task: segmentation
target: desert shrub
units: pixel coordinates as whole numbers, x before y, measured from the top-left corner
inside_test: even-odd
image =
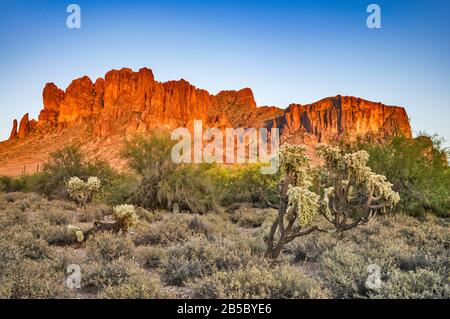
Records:
[[[55,225],[61,226],[62,225],[68,225],[72,218],[72,214],[69,212],[61,210],[52,209],[50,210],[44,211],[42,214],[42,218],[44,221],[48,221],[50,224]]]
[[[167,282],[174,285],[183,285],[189,280],[210,275],[217,271],[228,271],[242,267],[251,259],[251,253],[249,248],[243,243],[220,238],[213,242],[205,240],[201,238],[193,238],[188,243],[169,248],[167,255],[167,260],[164,260],[163,269]]]
[[[17,177],[0,176],[0,192],[32,192],[37,190],[43,178],[42,174],[37,173],[35,174],[24,174]]]
[[[14,179],[8,176],[0,176],[0,192],[10,192],[19,191],[20,189],[21,188],[16,188],[14,184]]]
[[[45,241],[35,236],[29,229],[22,226],[13,226],[0,232],[0,241],[4,251],[2,252],[3,256],[3,261],[7,261],[10,260],[11,262],[23,259],[41,260],[51,256],[51,250]]]
[[[362,255],[354,251],[345,244],[336,245],[332,250],[324,252],[320,259],[321,272],[324,284],[332,293],[334,298],[358,298],[362,296],[366,289],[364,285],[368,275],[366,268],[371,263],[367,263]]]
[[[104,183],[102,190],[97,196],[99,202],[104,203],[110,206],[116,206],[128,202],[131,196],[138,190],[139,182],[138,178],[134,174],[116,173],[110,177],[107,183]]]
[[[102,232],[94,234],[96,235],[89,238],[86,243],[87,251],[87,257],[90,259],[100,261],[111,261],[118,258],[123,257],[130,258],[133,256],[134,246],[133,242],[129,238],[125,236],[118,236],[113,234],[109,232]]]
[[[387,177],[393,184],[394,189],[399,193],[402,199],[400,203],[397,207],[397,211],[401,211],[416,215],[422,214],[426,209],[440,215],[448,215],[450,211],[450,170],[447,157],[448,151],[442,148],[442,140],[436,137],[428,137],[424,136],[419,138],[411,139],[400,137],[393,138],[383,145],[365,144],[360,145],[359,147],[367,150],[370,155],[369,165],[374,171]]]
[[[0,176],[0,192],[32,192],[37,190],[43,178],[43,174],[36,173],[34,174],[23,174],[17,177]]]
[[[267,207],[268,203],[273,205],[278,204],[279,199],[277,191],[277,186],[280,178],[279,174],[262,174],[261,171],[262,164],[245,164],[247,165],[221,166],[216,166],[211,170],[212,178],[220,192],[218,196],[221,204],[225,206],[231,205],[237,203],[242,203],[247,202],[262,207]]]
[[[116,286],[107,286],[99,293],[98,298],[105,299],[149,299],[170,298],[174,296],[164,288],[159,282],[155,280],[151,280],[147,278],[137,278],[133,277],[125,283],[120,284]]]
[[[135,230],[136,234],[134,235],[133,240],[137,245],[169,245],[174,243],[187,241],[191,235],[192,237],[193,231],[189,227],[189,222],[193,218],[185,214],[166,214],[163,219],[150,224],[146,223],[142,223]]]
[[[427,269],[417,269],[419,270],[404,272],[397,270],[391,272],[389,277],[384,280],[379,290],[371,293],[371,298],[398,299],[398,298],[405,299],[446,299],[450,298],[450,286],[449,288],[447,273],[440,273]]]
[[[254,265],[234,271],[228,272],[218,272],[210,276],[198,281],[192,285],[196,296],[200,298],[221,298],[254,299],[264,298],[287,299],[328,298],[330,294],[321,285],[317,280],[307,277],[294,267],[285,265],[271,267],[263,262],[258,265]]]
[[[140,281],[147,281],[148,279],[146,272],[138,266],[136,262],[128,260],[124,257],[121,257],[110,261],[95,261],[83,267],[82,266],[83,272],[82,288],[92,289],[98,291],[104,288],[117,286],[125,284],[132,284],[135,280]]]
[[[0,226],[4,228],[16,225],[23,225],[27,224],[28,220],[28,217],[24,210],[15,208],[17,209],[8,209],[4,211],[3,212],[0,216]]]
[[[245,206],[240,206],[239,208],[230,214],[230,220],[234,223],[238,224],[240,227],[251,228],[256,228],[260,227],[263,223],[266,217],[267,213],[266,211]]]
[[[37,238],[30,232],[18,232],[11,235],[11,240],[15,242],[20,248],[24,257],[27,258],[37,260],[43,259],[49,257],[51,253],[51,251],[47,244],[44,240]]]
[[[151,223],[140,223],[134,231],[133,240],[136,245],[169,245],[186,241],[193,237],[202,237],[207,239],[225,234],[231,235],[237,232],[222,216],[215,215],[195,216],[188,214],[161,214],[162,219]]]
[[[314,233],[309,236],[296,239],[291,245],[287,247],[287,250],[291,252],[294,256],[294,261],[317,261],[322,254],[336,245],[337,239],[333,236],[323,234],[319,233]]]
[[[12,265],[2,272],[0,279],[0,298],[17,299],[39,299],[60,298],[64,297],[64,287],[63,285],[64,273],[55,271],[52,265],[45,261],[40,261],[24,260],[19,263]]]
[[[138,176],[139,181],[135,191],[130,197],[128,201],[142,207],[149,209],[163,208],[172,210],[174,204],[176,203],[180,209],[198,213],[206,213],[215,207],[215,200],[214,191],[212,185],[208,180],[209,176],[206,171],[209,166],[201,165],[197,167],[194,166],[178,165],[174,163],[171,157],[172,148],[174,144],[169,135],[155,133],[148,137],[138,136],[125,144],[124,156],[128,161],[129,165]]]
[[[47,195],[66,197],[66,184],[70,178],[76,176],[82,180],[86,180],[91,176],[97,176],[103,184],[109,184],[109,182],[115,175],[114,171],[109,166],[106,162],[98,161],[87,161],[78,146],[71,145],[50,154],[50,158],[48,162],[43,165],[42,179],[36,190]]]
[[[167,179],[161,181],[159,190],[157,195],[158,201],[171,211],[176,203],[181,211],[188,211],[194,213],[204,214],[211,211],[216,210],[217,206],[215,197],[216,197],[214,186],[209,174],[207,165],[202,165],[195,167],[191,165],[178,167]]]
[[[94,204],[92,203],[85,206],[82,212],[79,213],[77,217],[79,222],[92,222],[98,220],[102,220],[104,216],[112,214],[111,213],[111,208],[108,206],[104,204]]]
[[[62,226],[52,225],[47,222],[43,222],[33,226],[35,234],[45,241],[50,245],[69,245],[74,244],[77,240],[76,234],[69,230],[67,226]]]
[[[158,200],[158,190],[161,182],[167,178],[176,169],[176,165],[171,158],[171,149],[174,144],[168,135],[158,134],[154,134],[148,137],[137,136],[126,143],[123,155],[128,161],[129,166],[139,176],[139,183],[136,191],[130,196],[130,201],[142,207],[153,209],[161,206]]]
[[[157,246],[141,246],[136,248],[134,256],[137,261],[143,266],[147,268],[157,268],[162,266],[167,256],[167,249]]]

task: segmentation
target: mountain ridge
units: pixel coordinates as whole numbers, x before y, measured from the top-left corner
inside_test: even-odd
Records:
[[[80,145],[98,143],[100,148],[111,148],[110,144],[119,143],[121,139],[140,133],[150,132],[159,128],[173,129],[179,127],[191,128],[194,120],[203,120],[203,127],[229,128],[279,128],[282,142],[302,143],[310,145],[320,142],[331,142],[342,139],[351,140],[366,136],[377,141],[381,141],[392,135],[399,134],[412,137],[411,129],[406,111],[403,107],[391,106],[350,96],[340,96],[328,97],[311,104],[291,104],[285,109],[272,106],[257,106],[251,89],[225,90],[213,95],[204,89],[198,88],[183,79],[163,82],[156,81],[152,71],[146,67],[135,72],[128,68],[108,71],[103,78],[97,78],[94,83],[87,75],[74,80],[64,91],[51,82],[47,83],[43,90],[43,107],[37,121],[25,114],[20,121],[14,120],[9,140],[0,143],[0,155],[11,160],[0,159],[0,167],[14,161],[12,154],[21,145],[34,139],[46,141],[51,135],[57,145],[64,144],[57,136],[70,129],[83,126],[85,131],[79,141]]]

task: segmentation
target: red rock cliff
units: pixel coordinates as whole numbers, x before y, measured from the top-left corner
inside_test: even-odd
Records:
[[[125,68],[120,70],[113,70],[93,83],[87,76],[74,80],[64,92],[51,82],[44,87],[43,96],[44,108],[40,113],[38,122],[29,121],[27,114],[20,122],[19,128],[15,120],[10,139],[24,138],[31,132],[41,133],[51,131],[58,131],[81,124],[88,124],[92,126],[93,138],[114,135],[130,135],[135,133],[148,131],[161,127],[173,128],[187,126],[194,120],[204,120],[204,126],[225,127],[279,127],[282,135],[285,139],[295,137],[294,141],[309,143],[324,142],[339,138],[354,138],[367,135],[379,139],[399,133],[411,137],[411,130],[406,112],[403,108],[376,103],[357,98],[337,96],[307,105],[292,104],[284,111],[275,107],[257,107],[251,89],[247,88],[237,91],[223,91],[216,95],[209,94],[206,90],[198,89],[185,80],[162,82],[155,81],[152,71],[145,67],[137,72]]]
[[[315,103],[306,105],[291,104],[282,116],[273,120],[272,125],[280,128],[282,136],[289,137],[297,135],[306,135],[315,142],[329,142],[341,138],[345,138],[351,140],[365,136],[381,140],[393,135],[400,134],[408,137],[412,137],[411,129],[406,111],[403,107],[388,106],[381,103],[376,103],[353,97],[345,96],[337,96],[324,99]]]

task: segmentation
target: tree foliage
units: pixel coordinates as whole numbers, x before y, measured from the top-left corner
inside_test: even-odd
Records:
[[[448,149],[443,147],[443,140],[436,136],[424,136],[413,139],[398,137],[393,138],[383,145],[365,144],[357,146],[362,149],[366,149],[370,155],[369,165],[378,173],[385,175],[394,184],[394,188],[401,196],[402,200],[396,209],[403,212],[415,215],[421,214],[425,211],[430,211],[439,215],[448,215],[450,211],[450,169],[448,163]]]
[[[76,176],[82,180],[86,180],[92,176],[97,176],[101,181],[104,184],[110,180],[114,175],[114,172],[106,162],[100,161],[88,161],[85,157],[78,146],[74,145],[70,145],[50,154],[50,159],[44,165],[37,191],[38,191],[47,195],[67,195],[66,190],[66,184],[70,178]]]
[[[216,204],[213,184],[209,178],[207,172],[210,166],[206,165],[195,166],[188,164],[182,164],[178,165],[172,160],[171,155],[172,148],[174,144],[169,135],[155,133],[148,137],[142,136],[138,136],[127,142],[124,153],[124,157],[128,159],[129,165],[137,175],[139,180],[136,189],[130,197],[129,201],[137,205],[150,209],[162,208],[171,210],[177,205],[179,209],[197,213],[205,213],[215,208]]]

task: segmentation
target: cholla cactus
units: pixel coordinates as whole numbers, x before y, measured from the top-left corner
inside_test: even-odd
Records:
[[[392,184],[388,182],[385,176],[375,174],[367,165],[369,157],[367,152],[361,151],[345,154],[338,148],[322,144],[316,145],[316,154],[324,160],[324,166],[310,168],[308,159],[304,153],[306,149],[302,146],[284,144],[280,150],[280,162],[284,177],[280,186],[280,205],[278,209],[278,216],[271,228],[268,238],[268,245],[266,256],[274,258],[278,257],[284,245],[298,237],[306,235],[315,231],[332,232],[341,232],[371,221],[378,212],[384,212],[399,202],[400,197],[392,188]],[[331,227],[326,229],[311,225],[317,216],[323,216],[329,223]]]
[[[100,190],[101,188],[101,182],[99,178],[97,177],[89,177],[86,183],[86,185],[87,189],[91,192],[96,192]]]
[[[325,165],[324,169],[326,178],[319,183],[318,191],[324,187],[324,193],[322,201],[322,210],[328,214],[325,215],[331,218],[330,211],[333,215],[331,220],[337,229],[337,230],[342,231],[356,226],[360,223],[366,221],[379,211],[384,212],[389,208],[395,206],[400,200],[399,194],[392,189],[393,185],[387,181],[387,177],[376,174],[367,166],[369,155],[365,150],[347,154],[342,154],[342,150],[323,144],[316,145],[316,153],[325,161]],[[353,223],[345,223],[344,220],[353,219]]]
[[[126,232],[135,225],[137,224],[138,220],[138,218],[133,205],[123,204],[124,205],[119,205],[114,207],[113,210],[113,216],[116,221],[121,224],[121,227],[124,232]]]
[[[67,230],[71,233],[75,235],[77,241],[79,242],[83,242],[84,240],[84,234],[82,230],[78,227],[70,224],[70,225],[67,226]]]
[[[303,184],[309,181],[308,175],[306,173],[309,166],[309,158],[305,154],[306,149],[303,145],[299,145],[283,144],[280,149],[280,166],[283,173],[293,179],[296,184]]]
[[[67,188],[70,198],[78,203],[79,205],[84,207],[101,188],[101,180],[97,177],[89,177],[88,181],[86,182],[77,177],[73,177],[69,179],[67,184]]]
[[[315,193],[308,190],[308,188],[295,186],[290,185],[287,193],[288,195],[288,205],[286,211],[288,220],[292,214],[293,215],[297,216],[299,225],[302,227],[307,226],[314,218],[318,213],[319,206],[318,202],[320,197]]]

